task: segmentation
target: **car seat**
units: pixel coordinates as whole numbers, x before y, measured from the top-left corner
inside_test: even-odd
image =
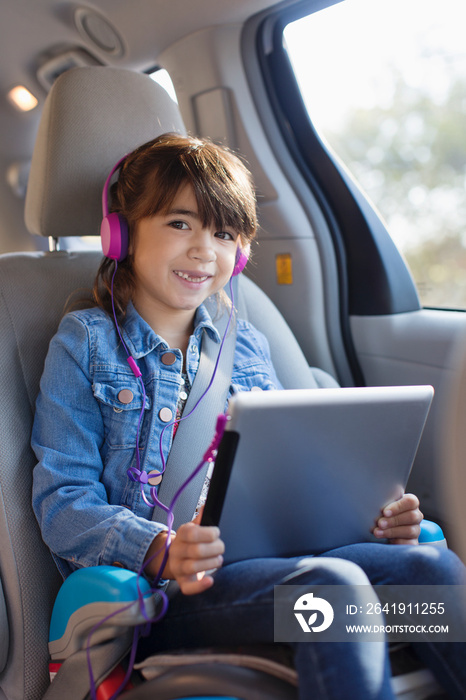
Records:
[[[2,544],[0,551],[0,698],[11,700],[35,700],[43,696],[48,686],[48,631],[53,604],[61,584],[61,579],[43,542],[31,508],[31,480],[35,459],[29,445],[35,402],[49,341],[57,329],[67,301],[74,290],[90,290],[102,253],[55,250],[51,252],[8,254],[0,257],[1,391],[3,398],[0,427],[0,529]],[[26,222],[31,233],[57,240],[67,236],[97,235],[100,221],[102,184],[114,163],[124,154],[159,134],[169,131],[186,131],[177,106],[164,90],[148,76],[124,70],[100,67],[95,69],[76,69],[64,74],[54,85],[45,103],[32,162],[26,204]],[[287,362],[280,380],[287,386],[302,385],[303,372],[308,372],[307,363],[291,333],[277,311],[277,342],[287,344]],[[255,307],[265,301],[264,319],[273,311],[273,305],[257,290],[260,298]],[[317,386],[309,370],[309,386]],[[248,289],[257,289],[246,282]]]
[[[0,434],[0,700],[40,700],[49,688],[47,636],[53,607],[62,583],[47,547],[43,543],[31,506],[31,481],[35,458],[29,443],[37,392],[48,344],[56,330],[70,296],[76,290],[90,290],[101,253],[53,250],[49,252],[0,255],[0,383],[2,399]],[[30,232],[57,241],[64,237],[97,235],[101,216],[101,186],[111,168],[122,155],[159,134],[169,131],[185,131],[176,103],[149,76],[111,67],[76,68],[59,77],[45,103],[32,162],[26,204],[26,222]],[[267,297],[250,281],[243,277],[238,284],[240,311],[270,338],[276,371],[285,388],[333,386],[336,382],[324,372],[312,371],[286,323]],[[257,690],[256,697],[273,698],[272,685],[280,698],[297,697],[291,675],[270,682],[269,669],[236,667],[224,659],[216,665],[185,664],[173,671],[166,659],[168,670],[159,681],[157,698],[186,696],[186,688],[208,688],[197,693],[218,694],[219,683],[226,680],[226,695],[238,692],[239,686]],[[66,698],[79,698],[79,681],[89,682],[78,653],[76,666],[67,679]],[[130,641],[126,632],[115,637],[110,661],[103,660],[103,676],[126,651]],[[142,697],[143,687],[132,690],[130,696]],[[104,642],[100,647],[105,658],[109,647]],[[181,689],[173,694],[177,682]],[[196,677],[203,682],[196,687]]]

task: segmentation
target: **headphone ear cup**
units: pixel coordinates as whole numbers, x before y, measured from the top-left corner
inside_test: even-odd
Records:
[[[128,250],[128,226],[124,217],[117,213],[111,213],[103,218],[100,231],[102,250],[104,255],[109,258],[120,262],[127,256]]]
[[[244,249],[242,248],[238,248],[236,253],[236,257],[235,264],[232,274],[232,276],[236,276],[240,274],[246,265],[248,261],[249,257],[250,247],[248,244]]]

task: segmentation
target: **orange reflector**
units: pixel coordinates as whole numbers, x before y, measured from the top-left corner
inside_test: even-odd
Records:
[[[289,285],[293,284],[292,256],[288,253],[284,254],[276,254],[276,269],[277,283],[280,285]]]

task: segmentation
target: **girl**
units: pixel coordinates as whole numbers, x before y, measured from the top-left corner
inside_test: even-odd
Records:
[[[175,430],[169,424],[181,414],[199,365],[199,351],[204,333],[220,345],[220,336],[203,302],[218,295],[232,274],[240,250],[247,252],[257,228],[254,192],[249,173],[240,160],[229,151],[206,141],[167,134],[137,149],[124,160],[113,195],[113,209],[126,219],[129,235],[128,256],[117,266],[108,258],[101,263],[94,290],[96,307],[67,314],[51,343],[41,383],[32,440],[38,461],[34,474],[33,505],[44,537],[64,577],[79,567],[114,563],[154,578],[162,567],[163,578],[177,580],[180,590],[170,602],[168,613],[144,642],[143,653],[182,647],[271,643],[273,639],[273,590],[277,584],[339,584],[353,587],[362,584],[457,584],[466,582],[462,565],[452,552],[409,546],[392,547],[380,544],[353,545],[327,553],[325,557],[254,560],[222,567],[223,544],[218,528],[201,526],[199,517],[177,528],[164,561],[162,549],[169,535],[165,526],[151,520],[150,487],[159,483]],[[387,700],[393,698],[387,651],[384,643],[300,643],[293,645],[301,698],[350,698]],[[247,322],[238,320],[232,385],[237,390],[281,388],[272,365],[267,340]],[[422,516],[416,496],[406,495],[386,508],[373,533],[396,544],[416,545]],[[420,644],[416,647],[454,698],[465,698],[464,644]],[[146,486],[129,478],[131,468],[142,461],[150,482]],[[127,350],[138,364],[143,385],[127,365]]]

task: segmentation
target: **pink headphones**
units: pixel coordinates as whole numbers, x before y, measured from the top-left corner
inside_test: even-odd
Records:
[[[120,214],[114,212],[109,214],[108,207],[108,192],[112,176],[127,156],[125,154],[115,165],[110,172],[104,184],[102,195],[102,206],[103,218],[101,224],[100,231],[102,250],[104,255],[109,258],[120,262],[126,257],[128,250],[128,226],[124,217]],[[240,274],[248,262],[250,247],[249,245],[244,249],[238,247],[232,277]]]
[[[102,194],[102,205],[103,217],[100,230],[101,242],[103,254],[108,258],[116,260],[120,262],[126,257],[128,250],[128,226],[126,221],[123,216],[117,213],[109,213],[108,208],[108,192],[112,176],[127,156],[126,155],[115,164],[110,172],[105,182]]]

